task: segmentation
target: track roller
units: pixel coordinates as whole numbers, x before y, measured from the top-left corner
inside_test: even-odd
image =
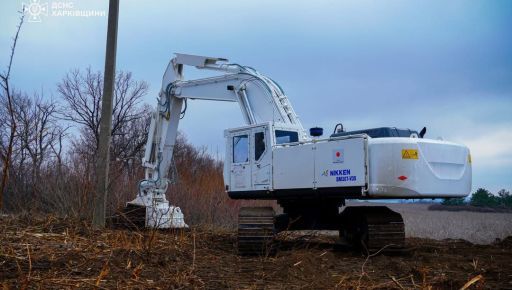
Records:
[[[273,207],[244,207],[239,210],[238,229],[238,251],[239,255],[266,255],[271,254],[275,251],[272,246],[272,242],[275,234],[274,223],[274,217],[275,213]]]

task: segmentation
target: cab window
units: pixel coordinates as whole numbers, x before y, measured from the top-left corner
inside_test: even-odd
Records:
[[[293,131],[275,130],[276,142],[276,144],[282,144],[287,143],[298,142],[298,133]]]
[[[233,139],[233,163],[243,163],[248,162],[249,153],[248,150],[248,135],[240,135],[238,136],[234,136]]]
[[[254,160],[259,160],[263,154],[265,150],[265,143],[264,132],[257,132],[259,133],[255,133],[254,137],[255,143]]]

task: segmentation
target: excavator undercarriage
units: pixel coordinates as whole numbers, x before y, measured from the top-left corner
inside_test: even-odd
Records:
[[[342,241],[348,244],[354,249],[369,254],[379,252],[401,251],[405,249],[405,236],[403,219],[400,214],[384,206],[348,206],[339,214],[339,203],[330,201],[322,204],[317,201],[295,201],[280,201],[283,210],[282,214],[276,215],[273,207],[244,207],[240,209],[238,225],[238,251],[240,255],[267,255],[275,253],[276,247],[273,241],[278,233],[284,231],[307,230],[337,230]]]

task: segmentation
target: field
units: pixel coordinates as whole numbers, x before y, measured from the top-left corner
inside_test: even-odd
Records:
[[[495,242],[498,239],[503,239],[512,235],[512,213],[485,213],[465,211],[454,212],[446,211],[434,211],[428,210],[430,204],[384,204],[382,203],[378,205],[385,205],[402,214],[405,220],[405,224],[406,236],[410,237],[427,238],[439,240],[448,239],[463,239],[476,244],[487,244]],[[364,203],[362,204],[376,205],[376,203]]]
[[[408,252],[398,255],[363,256],[338,243],[333,233],[281,233],[278,238],[279,251],[275,257],[250,258],[237,256],[234,230],[196,227],[187,232],[162,232],[156,231],[132,232],[121,230],[93,231],[83,222],[60,219],[50,216],[38,218],[27,216],[4,216],[0,218],[0,285],[5,289],[18,288],[61,289],[84,288],[113,289],[221,288],[276,289],[304,288],[309,289],[341,288],[416,289],[459,289],[468,283],[470,289],[482,288],[487,289],[512,288],[512,238],[505,238],[512,233],[512,214],[427,211],[427,205],[390,205],[405,216]]]

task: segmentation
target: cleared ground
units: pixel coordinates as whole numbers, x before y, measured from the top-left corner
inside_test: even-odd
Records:
[[[241,258],[236,255],[235,232],[227,230],[209,230],[197,228],[185,233],[147,231],[143,232],[131,232],[119,230],[91,231],[85,224],[48,217],[42,219],[2,217],[0,221],[0,284],[5,290],[12,287],[52,289],[83,288],[161,289],[174,288],[260,288],[281,289],[304,288],[310,289],[341,288],[412,288],[425,289],[429,288],[458,289],[472,279],[474,283],[470,286],[491,289],[512,288],[512,237],[489,245],[477,245],[461,240],[436,240],[408,237],[407,242],[410,252],[400,255],[378,255],[369,257],[356,253],[337,243],[336,237],[325,235],[280,235],[278,241],[280,249],[276,257],[256,258]],[[466,213],[450,213],[444,224],[439,212],[427,212],[424,206],[403,205],[398,210],[404,213],[407,223],[412,224],[410,216],[422,227],[413,229],[407,226],[408,236],[415,234],[427,237],[429,232],[437,233],[436,238],[447,236],[455,238],[465,230],[451,229],[446,225],[461,227],[457,220],[468,220]],[[477,213],[476,220],[468,223],[480,231],[478,235],[468,231],[468,236],[476,238],[493,232],[493,239],[504,234],[500,231],[510,230],[510,215],[506,216]],[[491,217],[508,221],[503,228],[486,228]],[[434,215],[438,220],[427,220]],[[427,231],[420,234],[419,229]]]
[[[495,242],[498,239],[503,239],[512,235],[512,213],[498,213],[474,212],[464,211],[456,212],[428,210],[429,204],[398,204],[370,203],[353,203],[350,205],[385,205],[402,214],[405,222],[406,237],[412,237],[427,238],[440,240],[445,239],[463,239],[476,244],[487,244]]]

